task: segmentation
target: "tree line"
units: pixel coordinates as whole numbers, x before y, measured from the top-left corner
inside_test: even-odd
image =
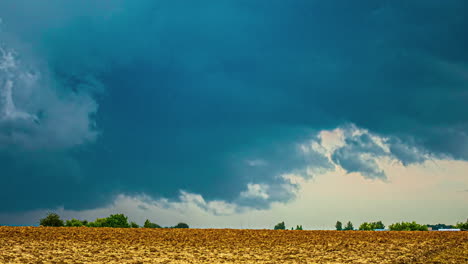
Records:
[[[468,230],[468,218],[465,223],[463,222],[459,222],[455,225],[447,225],[443,224],[431,225],[422,225],[415,222],[416,221],[410,222],[400,222],[394,223],[388,226],[388,230],[393,231],[428,231],[430,227],[433,230],[444,229],[448,229],[455,228],[463,230]],[[385,230],[385,225],[380,220],[376,222],[365,222],[360,225],[358,229],[359,230],[369,231],[374,230]],[[342,226],[342,223],[338,220],[335,226],[336,230],[354,230],[352,223],[349,221],[344,229]]]
[[[140,226],[133,221],[129,222],[128,217],[123,214],[111,214],[110,216],[103,218],[97,218],[94,222],[89,222],[86,220],[79,220],[74,218],[69,220],[62,220],[58,214],[54,213],[49,213],[46,217],[42,218],[39,222],[41,226],[61,227],[101,227],[124,228],[140,228]],[[159,225],[155,223],[152,223],[148,218],[144,223],[143,228],[164,228]],[[178,223],[177,225],[169,227],[163,227],[166,228],[189,228],[189,225],[185,223]]]
[[[80,220],[73,218],[69,220],[62,220],[58,214],[54,213],[50,213],[39,221],[41,226],[66,227],[102,227],[125,228],[140,228],[139,225],[132,221],[128,222],[128,217],[123,214],[111,214],[110,216],[103,218],[97,218],[94,222],[89,222],[86,220]],[[463,230],[468,230],[468,219],[464,222],[459,222],[455,225],[447,225],[443,224],[431,225],[422,225],[415,222],[402,222],[394,223],[388,226],[387,230],[382,221],[372,222],[364,222],[359,226],[358,230],[368,231],[375,230],[406,231],[428,231],[430,227],[432,230],[456,228]],[[146,219],[142,228],[189,228],[189,225],[185,223],[178,223],[177,225],[168,227],[163,227]],[[348,221],[344,227],[341,221],[337,221],[335,225],[336,230],[340,231],[355,230],[352,222]],[[285,230],[286,228],[285,222],[283,221],[274,226],[274,230]],[[295,229],[291,226],[291,230],[303,230],[302,225],[297,225]]]
[[[357,230],[367,231],[378,230],[403,231],[428,231],[430,227],[433,230],[444,229],[448,229],[455,228],[468,231],[468,218],[466,222],[459,222],[455,225],[447,225],[443,224],[431,225],[422,225],[415,222],[400,222],[394,223],[388,226],[388,229],[385,229],[385,226],[382,221],[372,222],[365,222],[361,224]],[[356,230],[353,225],[351,221],[348,221],[344,227],[342,221],[337,221],[335,225],[335,230],[341,231]],[[285,230],[286,228],[284,221],[274,226],[274,230]],[[302,225],[298,225],[296,229],[292,227],[291,230],[302,230]]]
[[[275,224],[274,230],[285,230],[286,228],[284,221],[280,223],[279,222],[276,226]],[[296,229],[293,228],[295,227],[291,227],[291,230],[299,230],[303,230],[302,225],[298,225],[297,224]]]

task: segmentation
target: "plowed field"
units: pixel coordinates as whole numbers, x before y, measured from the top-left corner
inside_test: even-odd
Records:
[[[149,229],[73,228],[20,227],[0,227],[0,263],[7,263],[426,263],[468,263],[468,232],[394,232],[350,231],[279,231],[267,230],[193,229]]]

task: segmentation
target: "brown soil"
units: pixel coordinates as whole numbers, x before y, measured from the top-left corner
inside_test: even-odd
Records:
[[[468,263],[468,232],[383,232],[361,231],[290,231],[256,230],[206,229],[149,229],[75,228],[25,227],[0,227],[0,263],[7,263],[421,263]]]

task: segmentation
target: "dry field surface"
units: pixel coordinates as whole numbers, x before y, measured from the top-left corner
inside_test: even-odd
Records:
[[[468,232],[385,232],[359,231],[296,231],[205,229],[146,229],[76,228],[17,227],[0,227],[0,263],[7,263],[422,263],[468,263]]]

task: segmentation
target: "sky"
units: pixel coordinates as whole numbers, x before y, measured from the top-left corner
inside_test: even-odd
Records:
[[[89,220],[123,212],[142,225],[146,217],[164,226],[182,221],[196,227],[270,228],[282,220],[288,225],[302,224],[305,229],[331,229],[337,220],[358,222],[380,220],[388,224],[397,221],[416,221],[424,223],[454,223],[468,219],[468,37],[468,2],[461,0],[329,1],[309,0],[133,1],[51,0],[46,3],[26,0],[5,0],[0,2],[0,179],[0,225],[35,225],[46,212],[57,211],[65,218],[85,218]]]

